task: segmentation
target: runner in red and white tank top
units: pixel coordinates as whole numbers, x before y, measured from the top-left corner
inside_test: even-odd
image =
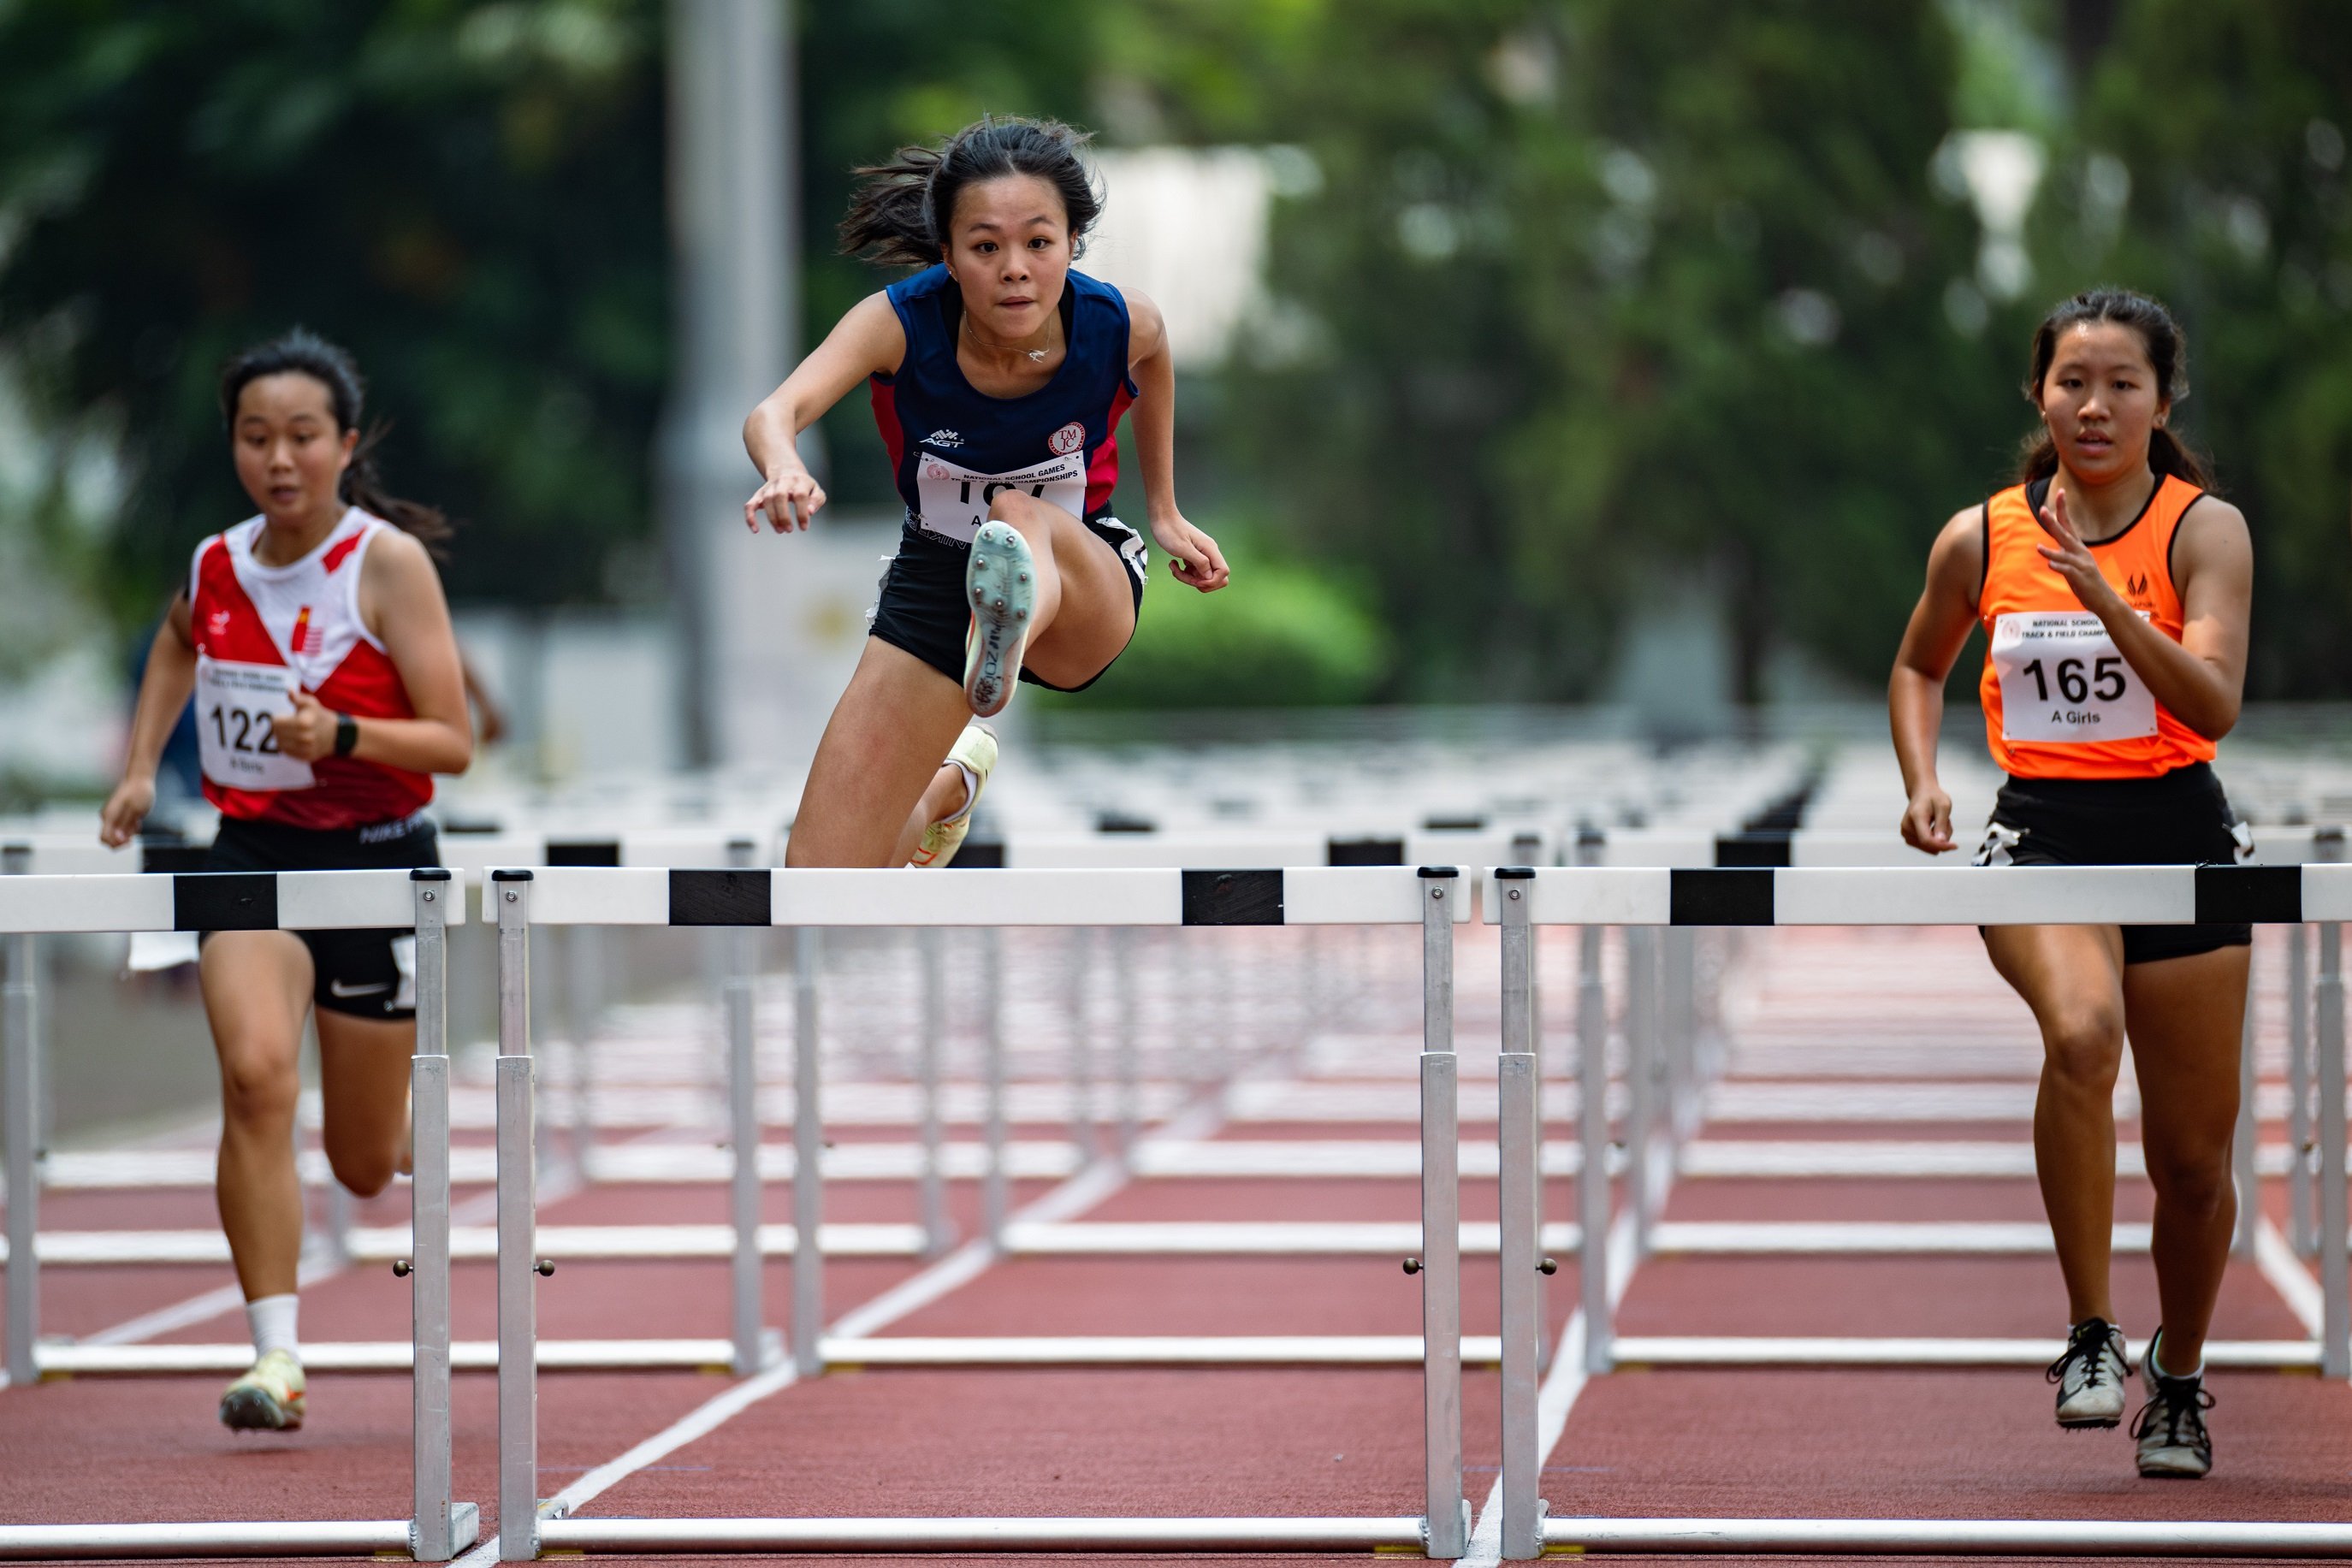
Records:
[[[360,443],[362,384],[344,351],[299,330],[242,354],[224,372],[221,392],[238,476],[260,514],[203,542],[149,653],[122,779],[102,812],[101,837],[126,844],[154,803],[156,766],[170,733],[194,695],[206,796],[223,813],[206,869],[231,872],[415,867],[437,863],[434,828],[419,810],[432,797],[431,775],[464,771],[474,744],[459,655],[428,543],[447,532],[437,512],[383,494]],[[406,930],[204,933],[199,977],[222,1067],[224,1115],[216,1190],[223,1225],[247,1301],[257,1362],[224,1392],[218,1415],[233,1429],[284,1429],[302,1424],[306,1395],[295,1326],[304,1204],[293,1158],[298,1065],[306,1014],[317,1022],[325,1153],[339,1181],[362,1197],[384,1188],[403,1158],[415,1026],[414,936]]]
[[[226,817],[320,830],[359,829],[410,817],[433,799],[431,775],[384,762],[330,755],[307,763],[288,756],[275,734],[276,716],[294,709],[297,693],[308,693],[328,710],[360,719],[413,720],[416,714],[390,653],[362,616],[360,588],[372,544],[392,526],[352,506],[317,547],[289,564],[268,565],[255,555],[268,521],[259,516],[204,541],[194,554],[188,590],[195,658],[196,714],[205,795]]]

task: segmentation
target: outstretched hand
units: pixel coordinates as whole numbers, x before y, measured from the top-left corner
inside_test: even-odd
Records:
[[[779,534],[805,530],[817,511],[826,503],[825,493],[805,468],[795,466],[766,481],[745,504],[744,517],[748,528],[755,534],[760,530],[760,513],[765,511],[771,528]]]
[[[1214,539],[1179,515],[1150,524],[1154,539],[1170,558],[1171,573],[1181,581],[1204,593],[1226,587],[1232,574]]]

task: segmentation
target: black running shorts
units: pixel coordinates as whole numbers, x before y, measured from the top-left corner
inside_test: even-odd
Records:
[[[422,815],[398,821],[344,831],[317,831],[224,817],[208,855],[205,869],[216,872],[264,872],[406,868],[438,865],[436,831]],[[294,933],[309,948],[314,966],[313,1003],[320,1009],[379,1020],[409,1019],[415,1012],[414,934],[408,928],[305,931]]]
[[[2197,763],[2155,778],[2134,779],[2009,779],[2000,791],[1976,860],[1977,865],[2234,864],[2251,852],[2251,837],[2241,838],[2221,787],[2209,764]],[[2121,926],[2125,962],[2135,965],[2252,944],[2252,925],[2244,924]]]
[[[870,634],[922,660],[960,685],[963,682],[967,635],[971,621],[965,580],[971,547],[937,537],[909,520],[903,528],[899,549],[881,578],[879,598],[871,619]],[[1146,543],[1135,530],[1113,517],[1087,520],[1085,526],[1116,553],[1129,575],[1139,618],[1148,571]],[[1023,667],[1020,680],[1053,690],[1081,691],[1100,678],[1100,674],[1077,687],[1056,687]]]

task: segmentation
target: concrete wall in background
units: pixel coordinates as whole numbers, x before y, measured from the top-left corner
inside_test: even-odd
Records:
[[[509,737],[477,764],[485,780],[562,782],[588,775],[616,777],[673,771],[689,765],[688,732],[682,708],[684,640],[672,618],[659,614],[573,609],[541,614],[463,607],[456,612],[459,641],[508,717]],[[710,542],[716,608],[731,630],[713,677],[721,753],[730,763],[805,765],[862,650],[879,576],[897,542],[898,522],[829,511],[805,534],[752,536],[740,527]]]

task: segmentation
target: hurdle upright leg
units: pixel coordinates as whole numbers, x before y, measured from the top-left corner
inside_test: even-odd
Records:
[[[953,1243],[953,1231],[948,1215],[941,1160],[942,1124],[940,1103],[940,1078],[945,1018],[944,973],[940,933],[938,927],[923,927],[917,935],[921,977],[921,1016],[918,1056],[919,1141],[921,1153],[920,1208],[927,1256],[939,1256]]]
[[[1005,961],[1001,932],[993,925],[982,931],[983,978],[985,1105],[984,1110],[985,1168],[982,1191],[982,1230],[990,1247],[1001,1249],[1009,1209],[1009,1196],[1006,1168],[1006,1072],[1003,1031],[1004,991],[1003,971]]]
[[[2321,923],[2318,938],[2318,980],[2315,989],[2318,1117],[2319,1250],[2323,1301],[2322,1375],[2338,1379],[2352,1376],[2352,1280],[2347,1280],[2346,1156],[2347,1116],[2345,1004],[2340,923]]]
[[[39,1319],[39,1288],[37,1241],[39,1198],[40,1115],[37,1048],[37,937],[21,932],[7,936],[5,1002],[0,1002],[0,1030],[5,1030],[5,1061],[0,1093],[4,1100],[8,1241],[5,1368],[9,1383],[21,1386],[38,1380],[36,1355]],[[12,843],[0,852],[0,874],[26,874],[31,868],[31,846]]]
[[[1588,1372],[1603,1373],[1614,1366],[1606,1245],[1611,1214],[1609,1083],[1607,1055],[1608,1021],[1601,970],[1603,927],[1580,926],[1578,1023],[1580,1159],[1578,1178],[1580,1225],[1580,1289],[1585,1321],[1585,1364]]]
[[[2238,1208],[2231,1250],[2236,1257],[2252,1259],[2262,1217],[2257,1155],[2259,1127],[2256,1103],[2258,1085],[2255,982],[2259,970],[2258,949],[2250,947],[2248,977],[2242,1019],[2239,1071],[2241,1099],[2233,1138],[2231,1164]]]
[[[1627,926],[1622,933],[1626,958],[1625,1071],[1629,1102],[1624,1138],[1627,1210],[1633,1221],[1637,1254],[1646,1251],[1653,1201],[1651,1187],[1651,1139],[1657,1121],[1656,1092],[1661,1060],[1662,1015],[1658,932],[1652,927]]]
[[[794,933],[795,1008],[793,1099],[794,1162],[793,1178],[794,1239],[791,1332],[794,1365],[800,1375],[814,1376],[823,1370],[822,1344],[824,1260],[821,1240],[824,1187],[819,987],[823,948],[819,929],[801,925]]]
[[[499,1543],[502,1561],[531,1561],[538,1556],[536,1383],[534,1087],[530,1031],[530,870],[509,869],[491,873],[498,938],[499,1053],[496,1062],[497,1123],[497,1257]]]
[[[1073,927],[1068,937],[1067,1014],[1069,1031],[1069,1071],[1072,1136],[1081,1162],[1091,1163],[1098,1154],[1093,1104],[1092,1042],[1089,1032],[1088,987],[1094,968],[1090,933],[1086,927]]]
[[[1501,1465],[1501,1555],[1507,1559],[1534,1559],[1542,1555],[1542,1522],[1547,1506],[1541,1497],[1538,1410],[1541,1336],[1540,1255],[1540,1113],[1533,1030],[1532,961],[1528,899],[1532,873],[1525,868],[1499,868],[1495,875],[1501,916],[1501,1052],[1498,1059],[1499,1252],[1501,1281],[1502,1435]]]
[[[763,1259],[760,1237],[762,1197],[759,1158],[761,1138],[755,1036],[754,991],[758,955],[755,930],[739,926],[720,933],[727,948],[727,971],[722,986],[722,1005],[728,1046],[730,1134],[731,1147],[730,1214],[733,1235],[731,1268],[731,1354],[734,1372],[740,1376],[757,1372],[764,1359]],[[737,840],[729,844],[730,864],[751,866],[754,847],[749,840]],[[796,1239],[796,1253],[814,1244],[804,1233]]]
[[[1461,1392],[1460,1195],[1458,1175],[1458,1064],[1454,1051],[1454,901],[1461,886],[1457,867],[1422,867],[1423,902],[1423,1051],[1421,1056],[1421,1153],[1424,1399],[1426,1552],[1431,1558],[1457,1559],[1468,1551],[1468,1503],[1463,1495],[1463,1445]]]
[[[475,1538],[475,1504],[453,1500],[450,1323],[450,1064],[446,1043],[446,904],[457,885],[447,870],[428,868],[411,873],[415,887],[416,1045],[412,1063],[413,1153],[411,1271],[414,1358],[413,1386],[414,1553],[419,1562],[446,1562]]]
[[[2305,925],[2293,924],[2281,929],[2287,946],[2285,971],[2288,1048],[2288,1183],[2290,1246],[2300,1256],[2310,1257],[2315,1241],[2311,1166],[2314,1140],[2312,1134],[2311,1006],[2308,943]]]
[[[1115,931],[1115,988],[1118,1011],[1118,1104],[1119,1155],[1123,1162],[1130,1160],[1140,1133],[1141,1103],[1139,1025],[1137,989],[1138,933],[1122,926]]]

